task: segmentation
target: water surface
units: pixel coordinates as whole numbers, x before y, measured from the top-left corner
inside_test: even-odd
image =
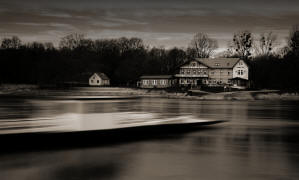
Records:
[[[299,179],[299,173],[299,124],[298,120],[299,110],[299,102],[275,101],[199,101],[176,99],[142,98],[143,99],[95,101],[58,101],[31,99],[6,99],[0,101],[0,125],[2,133],[9,130],[21,131],[25,129],[54,130],[62,130],[85,126],[94,127],[94,119],[102,120],[119,118],[119,122],[134,121],[141,119],[166,119],[180,117],[189,117],[207,120],[228,120],[228,122],[217,125],[213,128],[185,133],[166,133],[161,138],[157,137],[146,139],[142,141],[133,141],[110,145],[32,152],[22,152],[9,154],[5,153],[0,154],[0,179],[109,179],[126,179],[130,180],[155,179],[236,179]],[[75,123],[84,121],[84,125]]]

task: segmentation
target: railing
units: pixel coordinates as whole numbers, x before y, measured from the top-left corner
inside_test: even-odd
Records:
[[[187,77],[185,78],[196,77],[194,78],[199,77],[208,77],[208,75],[206,74],[176,74],[175,77]]]

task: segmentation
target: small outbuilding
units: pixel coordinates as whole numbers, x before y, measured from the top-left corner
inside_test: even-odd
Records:
[[[139,86],[141,88],[167,88],[172,87],[175,83],[175,79],[174,81],[173,75],[145,75],[140,77]]]
[[[91,76],[89,79],[89,85],[92,86],[109,86],[110,84],[110,80],[106,74],[99,72],[97,72],[92,75]]]

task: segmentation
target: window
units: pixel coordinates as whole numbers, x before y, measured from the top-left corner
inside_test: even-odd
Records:
[[[91,83],[93,83],[93,80],[91,80]]]
[[[228,75],[230,75],[230,72],[228,72]]]
[[[243,75],[244,73],[244,71],[243,70],[239,70],[237,71],[238,75]]]
[[[196,74],[196,70],[193,70],[193,74]]]
[[[227,63],[227,66],[231,65],[229,64],[231,63]]]
[[[196,66],[196,62],[193,62],[192,65],[194,68]]]
[[[205,70],[204,72],[205,76],[207,72]]]
[[[143,84],[146,85],[150,84],[149,83],[149,80],[143,80]]]
[[[220,64],[219,63],[215,63],[215,66],[220,66]]]
[[[97,80],[98,85],[99,84],[99,80]]]
[[[184,74],[184,70],[182,68],[181,73],[182,74]]]
[[[160,84],[165,85],[166,85],[166,80],[160,80]]]
[[[157,85],[157,80],[153,80],[153,85]]]
[[[190,70],[187,70],[187,74],[190,74]]]

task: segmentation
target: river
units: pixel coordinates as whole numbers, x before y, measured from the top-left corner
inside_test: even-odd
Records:
[[[116,119],[127,121],[129,116],[134,116],[133,120],[148,118],[162,119],[177,117],[193,117],[206,120],[223,120],[228,121],[220,124],[211,125],[212,128],[200,129],[196,131],[172,133],[142,140],[103,145],[97,145],[85,147],[50,150],[17,152],[0,154],[0,180],[39,179],[47,180],[54,179],[119,179],[123,180],[164,179],[195,179],[212,180],[219,179],[224,180],[257,179],[266,180],[299,179],[299,101],[203,101],[180,99],[149,98],[114,100],[87,101],[27,99],[17,99],[0,99],[0,134],[37,131],[71,131],[78,128],[78,122],[84,122],[84,128],[90,129],[97,128],[102,125],[93,120],[106,119]]]

